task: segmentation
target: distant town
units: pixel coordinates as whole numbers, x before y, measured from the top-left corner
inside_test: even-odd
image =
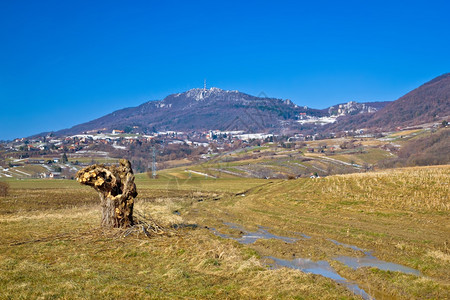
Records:
[[[389,141],[389,132],[381,134],[366,134],[362,129],[351,132],[347,131],[340,134],[315,134],[311,135],[299,133],[288,135],[278,135],[267,133],[247,133],[243,131],[226,131],[214,130],[198,132],[163,131],[149,134],[132,133],[117,129],[108,132],[101,130],[91,131],[69,136],[57,136],[51,134],[29,138],[18,138],[9,142],[0,143],[0,177],[33,178],[74,178],[75,173],[82,167],[95,163],[109,164],[116,163],[118,158],[125,157],[131,160],[136,172],[147,172],[156,165],[158,170],[206,162],[220,155],[247,152],[250,148],[254,154],[251,158],[278,154],[278,159],[283,158],[279,154],[288,152],[289,157],[307,154],[320,154],[328,156],[351,151],[363,153],[374,147],[356,141],[376,140],[379,151],[384,151],[386,157],[398,150],[398,144]],[[243,167],[236,167],[231,170],[220,170],[228,174],[268,178],[281,175],[271,172],[250,170]],[[366,162],[355,159],[341,160],[323,156],[322,162],[338,164],[342,167],[350,167],[358,171]],[[316,173],[318,170],[321,175],[327,175],[326,166],[311,163],[309,167],[303,164],[306,169],[305,174]],[[436,124],[424,129],[416,129],[417,134],[433,128]],[[247,158],[242,155],[238,158],[228,158],[229,161]],[[298,177],[301,172],[296,171],[291,173]],[[236,173],[236,168],[241,169],[242,174]],[[403,137],[412,137],[406,133]],[[311,158],[318,162],[319,158]]]

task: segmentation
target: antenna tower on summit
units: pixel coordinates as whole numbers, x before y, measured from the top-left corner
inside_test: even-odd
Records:
[[[206,90],[206,79],[204,79],[204,90]]]
[[[154,147],[152,147],[152,175],[153,179],[155,179],[157,175],[156,172],[156,148]]]

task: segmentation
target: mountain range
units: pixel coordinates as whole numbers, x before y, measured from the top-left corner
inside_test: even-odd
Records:
[[[168,96],[162,100],[146,102],[136,107],[125,108],[86,123],[80,124],[68,129],[57,131],[55,135],[67,135],[93,131],[104,131],[121,130],[145,133],[170,130],[177,131],[196,131],[215,130],[228,131],[239,130],[250,132],[282,133],[292,131],[338,131],[365,128],[375,130],[386,130],[404,126],[412,126],[444,119],[450,115],[450,72],[432,80],[417,88],[395,101],[359,103],[352,101],[340,104],[321,110],[297,105],[288,99],[282,99],[252,96],[235,90],[223,90],[218,88],[200,89],[192,89],[182,93],[174,94]]]

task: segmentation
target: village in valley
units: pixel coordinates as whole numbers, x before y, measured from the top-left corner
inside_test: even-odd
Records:
[[[338,135],[334,134],[312,134],[292,133],[284,135],[278,135],[267,133],[247,133],[243,131],[227,131],[213,130],[198,132],[165,131],[148,134],[139,133],[139,127],[123,130],[115,129],[109,132],[105,130],[97,130],[69,136],[56,136],[52,133],[28,138],[18,138],[12,141],[0,143],[0,177],[11,178],[26,178],[73,179],[76,172],[83,167],[94,163],[113,164],[121,157],[127,157],[132,163],[137,173],[147,172],[156,166],[158,170],[177,167],[191,168],[213,177],[227,176],[265,178],[289,178],[325,176],[335,174],[369,171],[381,161],[394,157],[402,144],[411,138],[424,133],[435,131],[439,124],[429,124],[418,128],[405,128],[397,132],[388,132],[376,134],[365,134],[363,129]]]

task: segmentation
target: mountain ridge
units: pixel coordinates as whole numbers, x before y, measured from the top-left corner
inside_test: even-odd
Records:
[[[144,130],[186,130],[231,129],[243,128],[249,131],[269,130],[283,127],[282,121],[290,122],[295,126],[295,114],[305,112],[311,115],[320,116],[324,114],[321,110],[301,107],[288,100],[254,96],[234,90],[224,90],[216,88],[208,89],[193,89],[180,93],[172,94],[161,100],[148,101],[136,107],[125,108],[88,122],[80,124],[68,129],[59,130],[55,134],[72,134],[80,132],[105,128],[110,131],[115,127],[135,126]],[[169,113],[171,118],[169,123],[168,117]]]
[[[183,92],[169,95],[163,99],[148,101],[138,106],[120,109],[99,118],[69,128],[56,131],[55,135],[70,135],[93,131],[105,131],[120,130],[131,131],[143,134],[160,131],[178,131],[241,130],[251,133],[262,132],[279,134],[285,132],[301,132],[310,133],[335,132],[353,130],[364,128],[371,130],[391,130],[401,126],[412,126],[438,120],[443,117],[450,115],[450,73],[446,73],[427,82],[394,101],[372,102],[358,102],[352,101],[335,105],[324,109],[316,109],[298,105],[287,99],[260,97],[251,95],[235,90],[225,90],[214,87],[208,89],[196,88]]]

